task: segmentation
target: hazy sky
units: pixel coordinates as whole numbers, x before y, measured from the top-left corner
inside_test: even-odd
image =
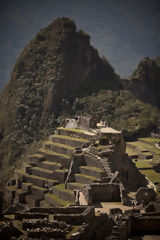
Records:
[[[0,89],[3,84],[3,82],[8,80],[12,68],[16,61],[16,59],[25,46],[35,35],[40,29],[45,27],[54,20],[59,17],[69,17],[75,20],[77,27],[83,29],[91,35],[91,44],[98,49],[100,55],[104,55],[111,63],[117,73],[124,77],[128,77],[133,71],[141,59],[146,56],[154,58],[160,54],[160,0],[0,0],[0,42],[1,46],[0,51]]]

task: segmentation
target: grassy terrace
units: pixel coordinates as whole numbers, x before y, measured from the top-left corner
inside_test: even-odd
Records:
[[[53,155],[54,156],[60,156],[61,157],[70,159],[70,157],[68,155],[55,152],[56,151],[48,150],[42,148],[40,149],[39,150],[39,151],[45,154]]]
[[[64,172],[64,173],[69,171],[67,170],[69,169],[56,169],[55,172],[62,172],[60,173]]]
[[[58,138],[71,140],[81,142],[87,143],[89,141],[87,140],[82,138],[76,137],[78,138],[74,137],[67,136],[61,135],[52,135],[52,138]]]
[[[42,168],[36,167],[31,168],[33,169],[44,172],[49,173],[53,173],[53,170],[49,170]]]
[[[24,174],[24,176],[36,179],[40,179],[41,180],[50,182],[54,183],[58,183],[58,181],[56,180],[54,180],[46,178],[41,177],[34,175]]]
[[[67,189],[65,188],[65,184],[59,184],[53,187],[60,190],[61,190],[65,192],[67,192],[73,194],[73,191],[69,189]]]
[[[79,176],[90,179],[91,180],[96,180],[100,181],[100,179],[95,177],[83,174],[74,174],[78,176]]]
[[[81,226],[82,225],[78,225],[74,226],[73,224],[72,228],[73,226],[72,230],[72,232],[71,230],[68,234],[67,232],[66,238],[67,240],[70,239],[71,235],[74,233],[78,232],[78,231]]]
[[[157,154],[160,154],[160,150],[158,149],[153,145],[153,146],[149,144],[140,142],[136,141],[138,142],[129,142],[129,144],[130,144],[137,147],[137,149],[138,149],[142,151],[147,150],[153,152]]]
[[[47,165],[50,165],[62,167],[62,165],[60,163],[47,161],[45,161],[41,162]]]
[[[99,168],[90,166],[81,166],[82,169],[88,169],[98,172],[103,172],[103,170]]]
[[[160,150],[155,147],[154,142],[158,142],[160,141],[159,139],[151,138],[140,138],[146,142],[139,142],[141,141],[133,142],[129,142],[129,144],[135,146],[137,149],[137,153],[139,149],[140,151],[145,150],[150,151],[148,152],[144,152],[141,154],[147,155],[145,156],[150,155],[150,152],[153,154],[153,159],[151,160],[140,160],[140,159],[136,162],[134,159],[133,161],[136,165],[137,169],[138,167],[140,171],[143,174],[154,183],[155,182],[160,182],[160,173],[156,173],[152,168],[152,166],[152,165],[158,161],[156,160],[160,158]],[[127,148],[126,151],[129,155],[136,152],[136,151],[133,150],[129,148]],[[140,170],[142,168],[147,168],[146,169],[143,170]],[[159,191],[158,188],[157,186],[157,191]],[[152,169],[147,169],[148,168],[150,168]],[[152,143],[154,144],[149,144]]]
[[[48,197],[53,200],[53,203],[55,201],[56,202],[62,206],[66,207],[68,204],[74,204],[72,202],[66,201],[62,199],[59,198],[53,194],[48,193],[44,195],[47,197]]]
[[[151,166],[150,161],[146,160],[141,160],[137,161],[132,161],[135,162],[137,168],[152,168],[152,164]]]
[[[59,147],[67,149],[74,150],[75,148],[69,145],[57,143],[55,143],[51,141],[47,141],[43,144],[48,145],[50,145]]]
[[[132,149],[127,147],[126,148],[126,152],[129,156],[138,155],[138,153]]]
[[[82,130],[77,128],[77,129],[68,128],[58,127],[57,129],[68,131],[72,132],[76,132],[77,134],[77,132],[82,133],[84,132]]]
[[[38,154],[34,154],[28,156],[30,157],[41,158],[44,158],[44,156],[40,154],[36,153]]]
[[[42,191],[46,191],[46,188],[38,187],[40,186],[33,185],[32,188],[33,189],[41,190]]]
[[[153,138],[147,137],[149,138],[139,138],[147,142],[151,143],[160,142],[160,139]]]
[[[140,170],[140,172],[144,174],[144,176],[145,174],[147,178],[148,177],[153,183],[156,182],[160,182],[160,174],[155,172],[155,171],[151,169],[152,170]]]

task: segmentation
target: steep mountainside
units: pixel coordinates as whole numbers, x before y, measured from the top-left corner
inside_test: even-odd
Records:
[[[25,48],[18,59],[15,66],[10,80],[8,84],[5,88],[0,97],[0,164],[10,164],[14,162],[18,156],[22,153],[26,146],[42,136],[47,134],[52,131],[55,125],[54,121],[62,110],[66,108],[70,114],[72,103],[76,97],[83,96],[87,96],[93,92],[96,92],[100,89],[107,89],[118,90],[121,86],[119,77],[115,74],[113,69],[105,58],[100,58],[97,51],[90,45],[89,36],[81,30],[77,33],[76,27],[73,21],[67,18],[63,18],[57,20],[44,29],[39,32],[36,36]]]
[[[126,81],[126,88],[130,90],[136,97],[143,101],[148,102],[155,106],[160,107],[160,70],[159,57],[155,60],[150,59],[147,57],[142,60],[139,64],[137,69],[135,70],[130,78],[130,81]]]
[[[145,135],[158,128],[158,119],[160,119],[160,111],[150,104],[160,106],[159,97],[159,81],[158,77],[160,76],[159,57],[155,60],[145,59],[140,63],[130,80],[121,80],[110,64],[104,57],[100,58],[98,52],[90,44],[90,36],[81,30],[77,31],[74,22],[67,18],[61,18],[52,23],[47,27],[39,32],[35,37],[25,48],[19,57],[13,70],[11,78],[0,97],[0,174],[5,173],[5,169],[13,165],[17,159],[33,142],[37,142],[41,138],[52,133],[57,123],[63,121],[68,116],[79,113],[86,113],[99,112],[108,124],[117,129],[123,130],[127,139],[134,135]],[[148,102],[152,104],[144,103],[143,101]]]

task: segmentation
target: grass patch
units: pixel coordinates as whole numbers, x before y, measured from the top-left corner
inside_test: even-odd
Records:
[[[100,181],[100,179],[95,177],[83,174],[75,174],[75,176],[78,176],[86,178],[91,180],[95,180]]]
[[[52,170],[48,170],[43,168],[35,167],[30,168],[36,170],[43,172],[49,173],[53,173],[53,171]]]
[[[150,144],[144,143],[138,141],[136,142],[130,142],[128,143],[134,146],[141,151],[143,151],[147,150],[154,153],[155,154],[160,154],[160,150],[156,148],[156,146]]]
[[[156,182],[160,182],[160,174],[155,172],[155,171],[151,169],[152,170],[140,170],[141,173],[145,175],[146,175],[146,177],[150,179],[150,181],[154,182],[152,183]]]
[[[126,152],[129,156],[138,155],[138,153],[132,149],[128,147],[126,147]]]
[[[90,166],[81,166],[82,169],[88,169],[98,172],[103,172],[103,170],[99,168]]]
[[[53,155],[53,156],[57,156],[65,158],[70,159],[70,157],[68,155],[55,152],[51,150],[48,150],[41,148],[38,150],[44,154]]]
[[[49,165],[57,166],[61,167],[62,165],[60,163],[47,161],[43,161],[42,163]]]
[[[139,138],[147,142],[152,143],[156,142],[160,142],[160,139],[153,138],[147,137],[149,138]]]
[[[68,169],[58,169],[54,171],[57,172],[64,172],[62,173],[68,172]]]
[[[74,141],[87,143],[89,141],[87,140],[82,138],[76,137],[78,138],[74,137],[67,136],[61,135],[52,135],[53,138],[57,138],[56,137],[63,139],[73,140]]]
[[[77,129],[68,128],[58,127],[57,129],[68,131],[72,132],[76,132],[83,133],[83,131],[82,130],[77,128]]]
[[[48,193],[46,194],[45,195],[45,196],[50,198],[54,201],[58,203],[60,205],[65,207],[69,204],[74,204],[72,202],[66,201],[62,199],[59,198],[53,194]]]
[[[59,181],[50,179],[46,178],[43,178],[38,176],[26,174],[24,176],[36,179],[40,179],[41,180],[50,182],[55,183],[59,183],[57,182]]]
[[[38,186],[34,185],[30,188],[35,189],[37,189],[42,191],[46,191],[46,188],[42,188]]]
[[[47,141],[43,144],[48,145],[50,145],[59,147],[67,149],[74,150],[75,148],[69,145],[57,143],[54,143],[50,141]]]
[[[69,189],[67,189],[65,188],[65,184],[59,184],[53,187],[54,188],[64,191],[65,192],[67,192],[73,194],[73,191]]]
[[[73,229],[72,227],[72,232],[71,230],[68,234],[67,232],[66,239],[70,239],[72,234],[77,232],[81,226],[82,225],[78,225],[76,226],[72,225]]]
[[[38,154],[33,154],[28,156],[30,157],[41,158],[39,159],[44,158],[44,156],[40,154],[36,153]]]
[[[135,164],[137,168],[152,168],[152,166],[149,161],[145,160],[141,160],[137,161],[133,161]]]

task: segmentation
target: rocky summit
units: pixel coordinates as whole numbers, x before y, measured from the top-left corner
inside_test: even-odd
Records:
[[[67,18],[61,18],[52,23],[47,27],[39,32],[35,37],[25,48],[19,57],[12,72],[11,78],[0,97],[0,164],[8,162],[11,163],[20,155],[25,147],[43,134],[48,134],[50,130],[54,126],[54,122],[61,110],[69,108],[72,103],[74,98],[80,96],[86,96],[94,91],[101,89],[118,89],[120,85],[119,77],[115,74],[113,69],[105,58],[101,59],[98,54],[97,50],[90,45],[90,36],[81,30],[77,31],[75,23],[71,20]]]
[[[9,167],[14,165],[16,161],[31,145],[52,133],[59,123],[63,124],[64,118],[79,114],[90,114],[96,111],[112,127],[118,130],[124,130],[125,137],[129,138],[150,133],[153,130],[157,130],[159,126],[157,121],[160,117],[159,104],[159,81],[160,69],[159,58],[153,60],[146,58],[141,62],[129,80],[123,80],[115,73],[113,68],[105,57],[100,57],[97,50],[90,45],[90,36],[82,30],[77,30],[73,20],[66,18],[60,18],[38,33],[35,37],[25,48],[17,60],[11,75],[11,78],[0,96],[0,164],[1,170],[0,175],[0,179],[5,180],[4,176],[9,176],[8,171],[13,171]]]
[[[130,78],[130,81],[127,81],[127,86],[129,83],[128,89],[138,98],[143,101],[151,103],[152,105],[160,107],[160,101],[159,96],[160,92],[160,80],[159,82],[160,74],[160,68],[158,58],[155,60],[150,59],[147,57],[140,62],[137,68],[133,73]]]

